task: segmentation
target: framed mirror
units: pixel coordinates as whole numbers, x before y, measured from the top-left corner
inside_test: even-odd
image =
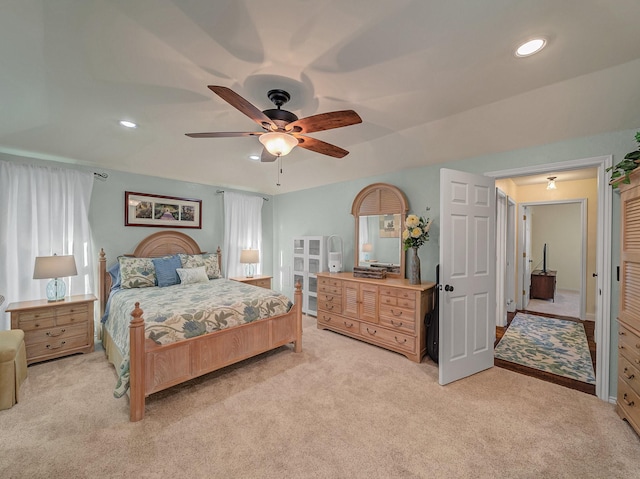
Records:
[[[376,183],[366,187],[357,194],[352,206],[352,214],[355,219],[355,243],[357,247],[354,255],[355,259],[355,266],[366,267],[384,267],[387,271],[387,277],[405,278],[405,257],[402,241],[402,233],[408,208],[408,203],[403,192],[395,186],[384,183]]]

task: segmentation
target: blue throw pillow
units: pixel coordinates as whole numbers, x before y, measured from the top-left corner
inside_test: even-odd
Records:
[[[108,273],[110,274],[111,278],[111,290],[119,289],[121,287],[121,283],[120,266],[119,261],[118,261],[108,269]]]
[[[164,287],[174,285],[180,283],[180,279],[176,270],[182,266],[179,256],[175,255],[170,257],[156,258],[152,259],[154,265],[158,287]]]

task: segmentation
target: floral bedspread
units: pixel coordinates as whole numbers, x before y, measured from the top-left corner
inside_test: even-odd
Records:
[[[112,293],[109,315],[104,325],[125,359],[118,369],[119,380],[113,395],[117,397],[123,396],[129,388],[129,326],[135,303],[139,302],[144,314],[146,337],[159,344],[166,344],[286,313],[293,306],[289,298],[275,291],[225,279],[214,279],[206,283],[130,289],[121,289]]]

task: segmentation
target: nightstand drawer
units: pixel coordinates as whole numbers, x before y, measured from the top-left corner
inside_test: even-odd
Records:
[[[257,279],[250,283],[256,286],[268,289],[272,288],[271,287],[271,279]]]
[[[55,316],[55,310],[51,308],[45,309],[39,309],[30,311],[20,312],[19,317],[20,322],[27,321],[42,320],[52,318]]]
[[[18,321],[17,325],[17,329],[21,329],[25,331],[32,331],[46,329],[55,326],[55,321],[54,317],[47,317],[38,319],[34,319],[28,320],[24,319],[24,315],[21,314]]]
[[[50,338],[49,340],[26,345],[27,354],[29,358],[36,359],[41,356],[48,356],[52,354],[64,353],[65,351],[89,345],[86,334],[80,336],[60,337]]]
[[[83,323],[68,325],[64,325],[46,329],[46,330],[33,331],[25,335],[25,346],[33,345],[44,342],[50,342],[59,339],[67,339],[74,336],[82,336],[85,345],[87,341],[87,325],[85,321],[84,325]]]

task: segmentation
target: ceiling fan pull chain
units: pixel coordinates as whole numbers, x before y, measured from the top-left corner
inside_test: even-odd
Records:
[[[277,182],[276,184],[278,187],[282,185],[280,185],[280,175],[282,172],[281,160],[281,156],[278,156],[278,165]]]

